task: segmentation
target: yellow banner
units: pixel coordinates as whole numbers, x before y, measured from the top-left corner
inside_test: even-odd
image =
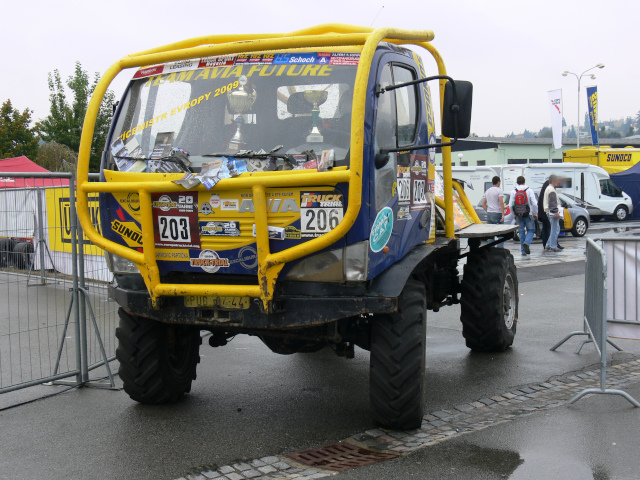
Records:
[[[47,219],[47,224],[49,235],[49,247],[51,251],[66,252],[71,254],[71,232],[69,188],[46,189]],[[100,234],[102,234],[99,219],[99,211],[98,194],[90,194],[89,199],[89,208],[92,222]],[[102,250],[89,242],[88,238],[84,235],[84,253],[87,255],[103,255]]]

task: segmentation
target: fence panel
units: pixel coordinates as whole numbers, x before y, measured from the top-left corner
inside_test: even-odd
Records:
[[[75,216],[73,178],[71,174],[16,174],[2,173],[0,184],[0,393],[74,375],[76,383],[87,383],[90,366],[102,363],[105,357],[113,358],[115,351],[116,304],[108,299],[107,286],[112,277],[106,266],[100,249],[86,241],[81,256],[74,243]],[[82,315],[83,302],[82,285],[88,293],[87,316]],[[86,331],[86,355],[82,359],[80,332]],[[77,259],[83,262],[74,277],[74,263]],[[95,313],[98,336],[89,312]],[[100,336],[104,341],[104,354],[100,346]],[[87,328],[82,328],[85,321]]]
[[[640,236],[619,236],[614,238],[602,238],[603,247],[606,253],[608,261],[608,276],[607,315],[609,335],[621,338],[640,339]]]

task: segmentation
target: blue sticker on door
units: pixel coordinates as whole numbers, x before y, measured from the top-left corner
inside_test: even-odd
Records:
[[[370,241],[370,247],[373,252],[379,252],[384,248],[390,239],[393,228],[393,212],[391,208],[386,207],[379,211],[378,213],[371,230]]]

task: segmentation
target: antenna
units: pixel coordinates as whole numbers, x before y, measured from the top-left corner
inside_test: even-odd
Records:
[[[384,8],[384,4],[374,18],[370,25],[370,27],[373,26],[374,23],[377,18]]]

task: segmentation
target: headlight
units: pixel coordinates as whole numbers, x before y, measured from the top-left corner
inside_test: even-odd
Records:
[[[293,267],[286,277],[287,280],[322,282],[349,282],[366,281],[368,270],[368,240],[343,248],[317,254],[303,260]]]
[[[106,251],[104,251],[107,266],[112,273],[117,274],[140,274],[140,273],[136,265],[132,261]]]

